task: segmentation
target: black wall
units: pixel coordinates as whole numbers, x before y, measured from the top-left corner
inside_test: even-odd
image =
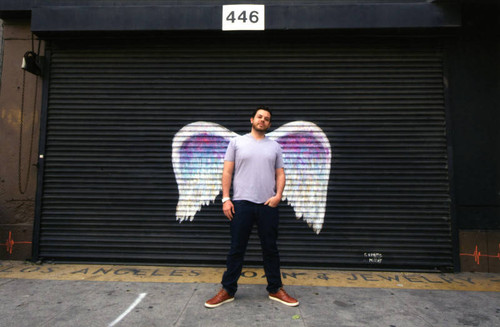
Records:
[[[500,4],[478,5],[466,4],[463,8],[463,27],[453,39],[450,50],[449,65],[449,101],[451,114],[456,215],[459,229],[478,229],[491,230],[500,228],[500,86],[499,82],[500,72]]]

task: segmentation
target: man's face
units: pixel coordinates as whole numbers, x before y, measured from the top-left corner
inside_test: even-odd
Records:
[[[269,128],[271,124],[271,115],[268,111],[264,110],[260,109],[262,110],[258,110],[254,117],[251,118],[252,128],[260,132],[266,132]]]

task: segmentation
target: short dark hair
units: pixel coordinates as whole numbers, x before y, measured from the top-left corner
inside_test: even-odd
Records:
[[[254,118],[258,111],[260,110],[264,110],[268,112],[269,112],[269,113],[272,119],[272,113],[269,107],[267,106],[261,105],[260,107],[259,105],[253,113],[251,117]]]

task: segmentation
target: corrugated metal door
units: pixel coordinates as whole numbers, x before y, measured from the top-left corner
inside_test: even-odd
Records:
[[[77,44],[55,42],[50,49],[51,60],[41,215],[38,254],[43,259],[80,261],[185,264],[224,264],[229,242],[228,223],[221,213],[220,194],[215,203],[201,206],[191,221],[177,222],[175,213],[179,195],[172,159],[174,137],[188,124],[200,121],[227,129],[226,136],[247,133],[250,129],[250,113],[258,104],[265,104],[273,108],[273,130],[295,121],[312,122],[330,143],[331,163],[329,175],[314,175],[326,182],[327,194],[323,225],[316,232],[303,221],[295,218],[296,205],[281,204],[280,248],[283,266],[419,269],[448,269],[453,266],[450,226],[450,206],[443,81],[443,59],[441,50],[435,43],[412,40],[327,40],[325,35],[288,38],[267,36],[258,39],[240,34],[218,37],[208,34],[197,37],[155,40],[150,43],[103,44],[96,41]],[[258,264],[261,259],[258,238],[253,234],[246,258],[248,264]],[[305,206],[321,205],[321,199],[317,199]]]

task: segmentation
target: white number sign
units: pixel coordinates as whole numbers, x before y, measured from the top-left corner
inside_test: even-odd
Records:
[[[245,30],[265,30],[265,5],[253,5],[245,4],[243,5],[223,5],[222,10],[222,30],[226,31]]]

